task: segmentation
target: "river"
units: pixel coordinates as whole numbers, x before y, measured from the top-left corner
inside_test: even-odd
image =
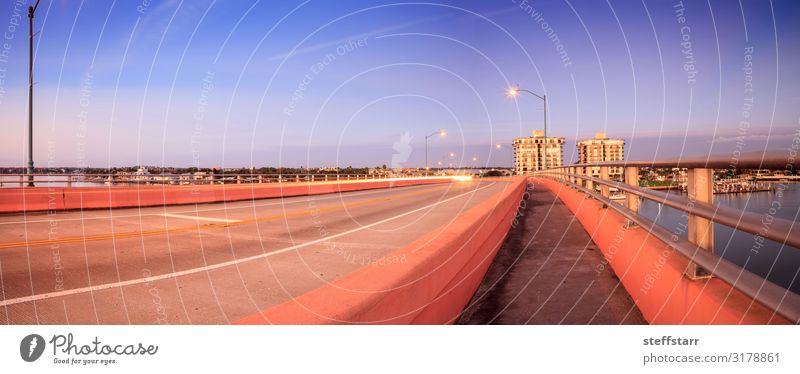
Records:
[[[714,234],[714,253],[744,268],[794,292],[800,294],[800,249],[788,246],[769,240],[758,241],[754,235],[732,229],[715,223]],[[775,190],[771,192],[737,193],[733,194],[714,194],[714,203],[719,206],[726,206],[767,216],[796,221],[800,212],[800,183],[773,183]],[[664,206],[652,201],[644,200],[641,205],[640,213],[674,233],[681,232],[680,227],[688,222],[683,212]],[[762,222],[764,230],[769,230],[769,224],[765,218]],[[686,239],[685,231],[681,238]]]

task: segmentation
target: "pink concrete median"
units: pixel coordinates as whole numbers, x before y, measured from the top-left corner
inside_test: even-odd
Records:
[[[424,178],[410,179],[394,179],[330,182],[224,185],[188,186],[136,186],[71,188],[59,187],[14,188],[0,189],[0,213],[15,213],[91,209],[123,208],[223,202],[323,194],[385,188],[445,183],[451,182],[451,178]]]
[[[387,255],[386,258],[405,258],[405,262],[384,263],[378,260],[332,283],[304,294],[285,303],[241,319],[236,324],[447,324],[455,321],[476,290],[504,240],[513,220],[526,185],[525,178],[513,178],[506,188],[407,246]]]
[[[702,280],[690,280],[683,275],[688,263],[687,259],[670,248],[667,244],[652,236],[643,228],[625,228],[626,219],[614,210],[606,208],[599,201],[589,198],[584,194],[554,181],[545,179],[531,179],[539,186],[544,186],[552,191],[573,213],[595,242],[647,321],[652,324],[785,324],[789,322],[729,285],[718,278]]]

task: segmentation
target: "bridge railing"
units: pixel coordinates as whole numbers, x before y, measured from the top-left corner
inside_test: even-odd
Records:
[[[619,161],[565,165],[534,173],[535,176],[546,177],[583,192],[618,212],[628,220],[629,224],[647,229],[651,234],[691,261],[684,274],[694,280],[713,276],[718,278],[782,316],[796,323],[800,323],[800,296],[713,253],[714,233],[713,224],[716,223],[799,249],[800,245],[800,225],[793,221],[771,216],[768,229],[764,229],[765,215],[713,204],[714,169],[797,170],[798,162],[794,157],[765,156],[741,157],[733,164],[730,157],[650,161]],[[686,170],[686,196],[662,192],[639,186],[641,168],[677,168]],[[688,217],[687,240],[682,240],[674,233],[639,214],[640,199],[646,199],[684,212]],[[611,196],[612,188],[625,193],[623,203],[614,202],[618,196]],[[613,180],[612,176],[622,180]]]
[[[257,173],[245,174],[230,174],[226,173],[197,175],[193,174],[182,174],[166,173],[162,174],[108,173],[85,174],[71,173],[42,173],[38,174],[0,174],[0,187],[30,187],[32,181],[34,186],[64,186],[68,187],[94,185],[202,185],[225,184],[262,183],[284,183],[338,181],[351,181],[371,179],[383,179],[407,177],[418,177],[423,175],[357,174],[317,173],[311,174],[261,174]]]

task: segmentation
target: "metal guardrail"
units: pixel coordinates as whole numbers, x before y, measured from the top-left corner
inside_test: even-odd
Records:
[[[383,174],[281,174],[205,174],[201,175],[187,174],[109,174],[44,173],[40,174],[0,174],[0,185],[28,187],[32,176],[35,185],[46,185],[61,184],[71,188],[75,184],[95,183],[99,185],[190,185],[261,183],[278,183],[362,180],[371,179],[387,179],[403,177],[419,177],[424,175],[405,175],[399,176]]]
[[[691,279],[702,279],[714,276],[796,324],[800,323],[800,296],[713,253],[713,222],[800,249],[800,226],[793,221],[772,217],[768,231],[763,229],[762,215],[713,205],[713,170],[736,168],[781,170],[796,170],[798,160],[768,156],[739,158],[734,166],[729,158],[711,157],[703,159],[687,159],[672,161],[621,161],[566,165],[534,173],[534,175],[550,178],[585,193],[617,211],[632,223],[647,229],[652,235],[664,242],[677,252],[691,261],[684,274]],[[687,168],[687,197],[652,190],[639,186],[639,169],[644,167],[651,168]],[[675,234],[638,214],[640,198],[647,199],[684,212],[688,215],[688,240],[679,239]],[[625,204],[613,203],[610,194],[611,187],[626,192]],[[612,181],[608,173],[611,167],[624,167],[624,181]],[[600,178],[591,175],[591,168],[599,168]]]
[[[689,169],[696,168],[727,169],[737,168],[742,169],[797,170],[800,166],[800,160],[797,156],[788,158],[786,152],[758,152],[740,155],[739,157],[723,156],[695,157],[689,157],[667,160],[633,161],[612,161],[582,164],[564,165],[558,168],[579,167],[598,167],[602,166],[617,167],[662,168],[685,168]]]

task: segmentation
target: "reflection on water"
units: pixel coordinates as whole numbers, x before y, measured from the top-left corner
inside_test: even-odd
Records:
[[[714,230],[714,252],[728,260],[737,264],[752,272],[762,276],[777,284],[789,289],[796,293],[800,293],[800,249],[784,245],[768,240],[757,240],[754,235],[735,230],[715,223]],[[781,195],[777,191],[733,194],[714,194],[714,203],[720,206],[726,206],[767,216],[771,214],[775,217],[796,221],[800,212],[800,184],[796,183],[773,184],[777,190],[783,189]],[[678,227],[685,227],[687,220],[680,211],[646,200],[641,203],[640,213],[646,217],[655,221],[675,234],[683,230]],[[764,226],[764,231],[769,229],[768,221]],[[686,239],[688,235],[684,232],[681,238]]]

